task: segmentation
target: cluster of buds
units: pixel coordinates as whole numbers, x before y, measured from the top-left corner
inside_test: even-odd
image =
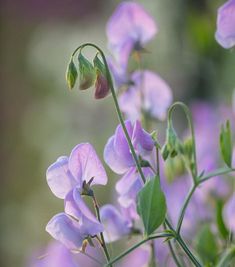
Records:
[[[78,69],[74,62],[74,58],[72,57],[68,65],[66,73],[66,79],[69,89],[73,89],[76,83],[78,77],[79,75],[79,89],[84,90],[88,89],[94,85],[95,85],[95,99],[101,99],[107,96],[109,92],[109,83],[107,77],[107,71],[103,62],[99,58],[98,53],[94,58],[92,63],[83,55],[80,50],[78,57]]]

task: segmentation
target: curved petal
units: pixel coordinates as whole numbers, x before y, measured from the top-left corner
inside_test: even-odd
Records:
[[[126,235],[130,232],[130,225],[128,221],[123,218],[122,214],[112,205],[108,205],[101,206],[100,212],[101,220],[104,225],[105,231],[104,230],[104,235],[105,241],[109,243],[117,240]]]
[[[122,2],[118,7],[110,18],[107,24],[106,33],[107,31],[108,40],[110,44],[117,44],[115,45],[121,44],[128,38],[132,37],[135,42],[138,42],[143,45],[144,44],[153,38],[157,31],[156,25],[153,19],[144,9],[141,5],[133,2]]]
[[[46,227],[46,231],[54,238],[59,241],[63,244],[69,249],[76,249],[80,248],[85,237],[81,233],[79,229],[79,225],[77,221],[73,219],[64,213],[60,213],[56,215],[48,222],[48,223]]]
[[[232,48],[235,44],[235,0],[232,0],[228,1],[222,6],[218,9],[217,24],[217,30],[215,36],[215,37],[217,41],[222,47],[227,48]]]
[[[65,212],[69,215],[73,217],[78,220],[80,232],[85,236],[89,236],[87,235],[93,236],[103,231],[103,227],[101,224],[91,212],[90,210],[85,203],[78,190],[75,188],[74,190],[69,193],[66,197],[65,202]]]
[[[119,174],[121,174],[125,172],[132,166],[133,166],[134,162],[131,154],[129,148],[126,138],[122,129],[121,125],[119,125],[116,130],[114,135],[110,138],[105,146],[104,153],[104,159],[107,165],[115,172]],[[131,139],[132,131],[132,126],[130,121],[126,121],[125,124],[129,134],[129,135]]]
[[[78,145],[73,149],[69,158],[69,169],[73,175],[79,181],[78,185],[81,189],[83,181],[86,181],[87,183],[93,178],[91,185],[98,184],[105,185],[107,182],[107,176],[105,170],[92,145],[88,143],[83,143]]]
[[[166,117],[167,111],[172,102],[173,98],[172,91],[166,82],[157,74],[151,71],[147,70],[145,71],[135,71],[132,76],[133,81],[135,90],[140,90],[143,98],[142,101],[142,109],[147,112],[153,117],[160,120],[164,120]]]
[[[136,121],[133,132],[132,141],[134,146],[139,153],[139,154],[143,154],[148,153],[152,151],[154,147],[154,143],[152,138],[150,134],[145,131],[141,126],[141,125],[140,121]]]
[[[68,157],[64,156],[63,156],[59,158],[58,158],[56,162],[51,165],[48,169],[46,173],[47,182],[53,194],[59,198],[64,199],[68,192],[72,190],[72,188],[76,185],[76,181],[70,172],[68,168]]]

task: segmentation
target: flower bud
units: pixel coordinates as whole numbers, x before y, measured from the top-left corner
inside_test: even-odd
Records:
[[[97,55],[95,56],[93,63],[94,61],[94,65],[96,73],[95,91],[95,98],[97,99],[101,99],[107,96],[109,92],[109,83],[107,79],[107,75],[106,70],[104,65],[100,60]]]
[[[77,71],[76,67],[73,61],[73,60],[72,58],[67,68],[66,75],[66,80],[69,88],[72,89],[74,86],[76,82],[78,74]]]
[[[79,68],[80,78],[79,85],[79,89],[81,90],[85,90],[89,88],[94,84],[95,78],[95,73],[93,65],[83,56],[81,52],[80,52],[78,56]]]

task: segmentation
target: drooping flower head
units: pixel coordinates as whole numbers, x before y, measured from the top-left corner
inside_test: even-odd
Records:
[[[93,237],[103,231],[103,227],[99,221],[94,216],[86,205],[77,189],[75,188],[66,195],[65,202],[65,212],[55,215],[49,222],[46,227],[46,231],[54,238],[64,244],[67,248],[76,250],[82,247],[83,241],[89,237]]]
[[[135,166],[135,162],[129,148],[124,132],[121,126],[122,125],[118,125],[114,135],[110,137],[105,147],[104,152],[104,159],[106,163],[112,170],[118,174],[122,174],[129,170],[130,168]],[[154,147],[154,143],[151,137],[151,135],[146,132],[141,126],[140,122],[136,121],[134,125],[130,121],[126,121],[125,124],[133,145],[138,156],[140,156],[143,158],[147,157],[151,155]]]
[[[229,0],[223,5],[218,9],[217,22],[217,30],[215,36],[216,39],[221,46],[225,48],[232,48],[235,44],[235,0]]]
[[[126,114],[127,118],[133,121],[141,118],[141,112],[147,113],[152,117],[163,121],[166,117],[167,111],[172,102],[173,98],[171,89],[165,81],[158,75],[151,71],[147,70],[145,71],[136,71],[132,74],[131,79],[133,83],[119,98],[119,102],[121,110]]]
[[[76,187],[81,193],[83,188],[84,182],[89,183],[91,186],[96,184],[105,185],[107,182],[107,176],[105,170],[94,149],[89,143],[83,143],[76,146],[72,151],[69,157],[65,156],[59,157],[56,162],[51,165],[48,169],[46,175],[48,184],[53,194],[59,198],[64,199],[68,193]]]
[[[114,56],[118,64],[125,69],[127,66],[128,60],[131,53],[134,49],[138,50],[142,48],[146,43],[152,39],[157,32],[157,28],[155,23],[152,17],[145,11],[141,5],[133,2],[122,2],[117,8],[111,17],[108,22],[106,31],[108,39],[108,45],[110,50]]]

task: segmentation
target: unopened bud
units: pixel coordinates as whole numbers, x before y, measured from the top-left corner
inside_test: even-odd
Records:
[[[72,89],[74,86],[76,82],[78,74],[77,71],[76,67],[73,61],[73,60],[72,58],[67,68],[66,75],[66,80],[69,88]]]
[[[80,52],[78,56],[79,68],[80,79],[79,84],[79,89],[81,90],[85,90],[89,88],[94,84],[95,78],[95,73],[93,65],[83,56],[81,52]]]
[[[95,91],[95,98],[97,99],[101,99],[107,96],[109,92],[109,82],[108,82],[106,70],[104,65],[100,60],[97,55],[95,56],[93,63],[94,61],[94,65],[96,73]]]

